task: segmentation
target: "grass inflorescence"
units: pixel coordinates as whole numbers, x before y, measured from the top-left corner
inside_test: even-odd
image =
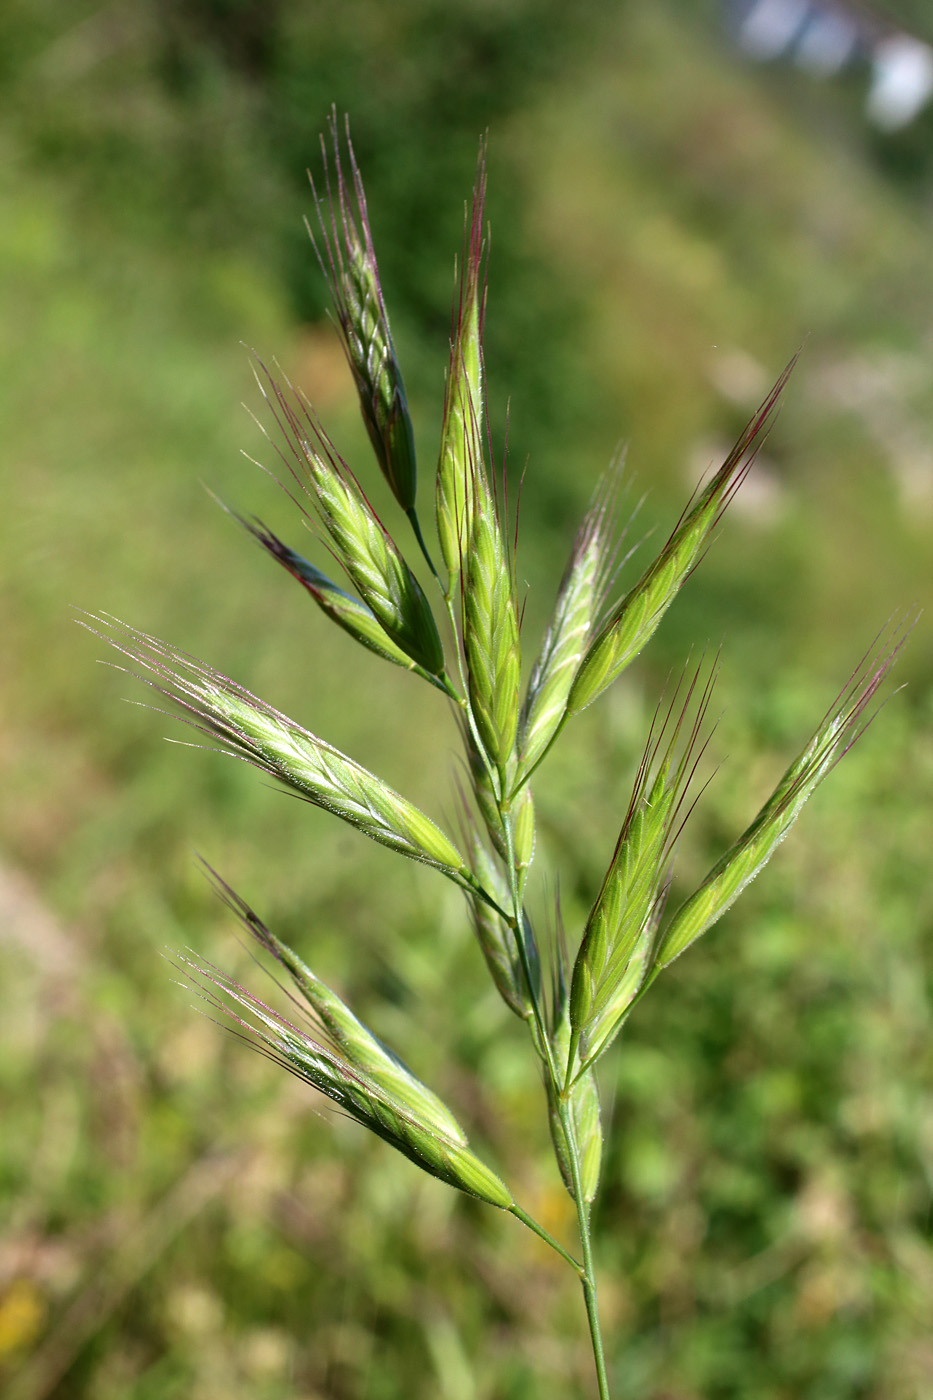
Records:
[[[557,900],[558,938],[547,940],[525,896],[537,846],[532,778],[572,719],[601,696],[643,650],[703,556],[771,425],[794,362],[787,366],[707,485],[697,492],[659,553],[628,589],[616,589],[624,531],[617,520],[618,468],[610,472],[578,530],[540,647],[523,665],[521,617],[506,492],[492,472],[483,355],[485,304],[485,145],[481,150],[456,287],[434,494],[435,544],[426,541],[418,513],[414,435],[379,278],[361,176],[351,147],[333,119],[322,191],[314,191],[321,235],[315,240],[375,458],[432,574],[427,589],[302,395],[261,363],[257,373],[280,458],[309,507],[304,521],[346,574],[346,589],[258,521],[240,520],[249,533],[311,596],[323,614],[376,657],[403,667],[445,695],[464,747],[461,833],[455,839],[374,773],[210,667],[131,627],[100,617],[95,625],[205,738],[390,849],[439,870],[463,890],[476,941],[503,1002],[526,1026],[540,1070],[557,1167],[576,1208],[579,1242],[573,1249],[550,1236],[471,1146],[454,1112],[216,875],[217,887],[248,933],[293,988],[287,1017],[221,971],[185,953],[176,963],[212,1010],[226,1014],[244,1038],[440,1181],[511,1213],[547,1241],[578,1274],[583,1288],[601,1400],[611,1393],[599,1318],[591,1222],[603,1155],[603,1126],[596,1070],[638,1002],[664,970],[721,917],[774,853],[809,798],[870,722],[874,698],[902,647],[909,625],[893,624],[877,639],[753,820],[673,913],[667,907],[676,842],[702,787],[697,772],[707,742],[716,664],[689,665],[658,704],[604,876],[582,929],[565,931]]]

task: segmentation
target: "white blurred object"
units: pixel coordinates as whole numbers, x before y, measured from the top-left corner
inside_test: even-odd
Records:
[[[909,124],[920,112],[933,95],[933,49],[921,41],[906,35],[895,35],[878,43],[874,50],[872,83],[865,109],[870,120],[884,131],[891,132]]]
[[[857,26],[853,19],[840,10],[831,9],[816,12],[809,18],[796,44],[794,59],[798,66],[817,76],[828,77],[837,74],[856,53],[859,35]]]
[[[764,61],[778,57],[791,45],[808,16],[810,7],[809,0],[757,0],[744,16],[739,29],[739,44],[751,57]]]
[[[751,60],[766,62],[783,58],[817,77],[830,77],[870,55],[872,78],[866,105],[867,119],[884,132],[895,132],[910,124],[933,98],[933,47],[909,34],[885,32],[885,24],[862,5],[848,5],[845,0],[729,0],[728,9],[738,45]]]
[[[748,410],[764,399],[771,382],[767,371],[760,361],[739,347],[718,349],[715,355],[710,357],[707,366],[708,377],[712,385],[723,398],[740,408]]]

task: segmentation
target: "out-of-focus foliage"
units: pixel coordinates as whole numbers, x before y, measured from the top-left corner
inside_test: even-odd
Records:
[[[200,481],[294,539],[294,511],[238,449],[276,465],[238,400],[258,405],[241,339],[283,359],[354,466],[368,450],[300,218],[311,207],[303,176],[332,101],[349,110],[427,479],[437,447],[452,273],[480,130],[490,127],[489,370],[500,441],[508,395],[513,476],[527,464],[519,567],[532,586],[524,624],[530,637],[546,614],[578,519],[619,438],[629,440],[631,505],[648,492],[631,535],[665,529],[791,352],[807,340],[788,403],[731,517],[634,674],[585,714],[542,775],[539,822],[575,934],[593,901],[663,676],[696,642],[724,643],[716,756],[723,764],[680,845],[685,888],[747,821],[889,611],[929,592],[933,526],[930,228],[923,173],[902,184],[843,92],[737,65],[706,5],[429,4],[97,5],[13,0],[0,16],[0,417],[4,507],[0,515],[0,997],[0,1220],[0,1381],[15,1399],[505,1397],[587,1394],[589,1372],[574,1281],[513,1223],[450,1195],[339,1118],[314,1116],[305,1094],[192,1011],[159,950],[189,944],[247,978],[256,975],[190,856],[199,848],[446,1098],[537,1216],[562,1233],[568,1199],[551,1165],[540,1089],[474,950],[458,894],[273,791],[240,765],[163,744],[169,721],[119,702],[133,683],[92,663],[99,651],[69,620],[71,604],[112,611],[205,657],[357,757],[442,821],[434,774],[449,768],[450,734],[442,700],[332,632],[203,493]],[[818,797],[759,883],[707,940],[677,963],[634,1015],[602,1082],[614,1112],[600,1216],[601,1282],[615,1383],[631,1399],[925,1400],[933,1386],[933,1290],[929,840],[932,767],[929,627],[922,620],[901,670],[909,683]],[[380,510],[392,504],[374,470],[365,482]]]

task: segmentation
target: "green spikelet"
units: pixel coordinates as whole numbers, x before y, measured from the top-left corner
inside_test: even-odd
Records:
[[[591,1204],[597,1192],[601,1167],[603,1138],[598,1090],[593,1068],[588,1068],[576,1079],[567,1095],[574,1132],[579,1154],[581,1182],[585,1201]],[[550,1130],[556,1158],[563,1182],[571,1196],[575,1195],[570,1152],[561,1113],[560,1093],[549,1078],[546,1082]],[[560,968],[555,992],[555,1022],[551,1037],[555,1060],[558,1066],[569,1066],[572,1035],[565,979]]]
[[[470,704],[476,727],[487,756],[498,771],[502,793],[508,790],[514,759],[519,710],[520,648],[512,565],[504,545],[496,503],[489,488],[481,461],[473,464],[475,508],[469,547],[464,563],[465,579],[462,595],[464,649],[467,663]]]
[[[179,961],[189,973],[198,992],[208,1004],[230,1016],[268,1056],[313,1086],[353,1117],[432,1176],[504,1210],[513,1206],[513,1197],[499,1177],[478,1158],[460,1136],[452,1137],[438,1127],[433,1115],[416,1111],[369,1072],[359,1068],[335,1047],[321,1043],[285,1019],[217,969],[204,966],[185,956]],[[227,1000],[242,1009],[251,1019],[246,1020],[228,1006]],[[426,1089],[427,1102],[440,1102]]]
[[[610,1043],[646,972],[663,898],[663,870],[658,867],[663,855],[672,803],[659,779],[627,823],[598,897],[588,919],[581,947],[574,967],[570,1004],[571,1023],[579,1042],[581,1061],[596,1059]]]
[[[434,866],[460,885],[474,890],[477,884],[451,841],[430,819],[366,769],[216,671],[181,654],[158,640],[108,619],[95,619],[114,630],[116,635],[97,634],[156,676],[155,686],[189,713],[193,725],[219,741],[225,750],[265,771],[313,804],[334,813],[372,839],[415,860]]]
[[[866,709],[897,658],[912,623],[903,623],[887,631],[865,657],[803,751],[796,758],[746,831],[715,865],[692,896],[677,910],[658,947],[654,976],[675,959],[721,917],[770,858],[796,820],[806,801],[867,727]]]
[[[455,306],[449,370],[447,377],[436,488],[436,522],[442,558],[448,572],[447,596],[452,596],[471,537],[474,511],[473,486],[473,464],[483,459],[484,403],[482,328],[484,292],[482,281],[483,237],[482,230],[485,193],[485,143],[481,147],[474,192],[468,242],[462,262],[458,301]]]
[[[678,719],[671,724],[680,689],[676,690],[659,733],[655,736],[656,715],[613,857],[590,915],[574,966],[570,996],[572,1043],[582,1065],[594,1062],[610,1044],[653,964],[659,922],[666,894],[668,854],[675,823],[695,762],[694,753],[711,694],[712,674],[703,691],[689,737],[678,760],[675,755],[684,722],[699,681],[698,669],[688,688]],[[673,729],[660,759],[659,754],[669,728]]]
[[[535,847],[535,813],[533,797],[530,789],[526,784],[512,801],[513,838],[514,844],[514,859],[519,878],[520,890],[524,887],[527,872],[533,860]]]
[[[393,642],[420,667],[438,677],[445,671],[443,649],[431,608],[419,584],[395,544],[375,514],[352,473],[336,451],[306,403],[293,391],[287,394],[263,366],[266,383],[258,382],[285,440],[290,457],[284,460],[309,495],[336,555],[364,601]]]
[[[766,429],[795,362],[791,361],[736,443],[728,458],[670,537],[657,559],[616,607],[589,648],[573,684],[567,706],[567,716],[580,712],[601,694],[646,645],[686,579],[699,562],[714,527],[746,475],[758,440]]]
[[[412,516],[416,497],[416,463],[413,433],[404,386],[387,316],[372,239],[364,190],[346,124],[346,138],[352,181],[352,193],[344,176],[335,111],[330,123],[336,173],[336,193],[331,189],[326,146],[322,136],[328,211],[314,189],[316,205],[326,256],[317,253],[330,285],[342,342],[356,384],[362,416],[382,471],[402,509]]]
[[[286,545],[261,522],[240,522],[274,559],[281,563],[291,576],[300,582],[325,615],[370,651],[420,676],[446,693],[445,687],[440,680],[415,662],[392,641],[370,609],[339,587],[305,558]]]
[[[494,984],[505,1002],[515,1014],[527,1021],[533,1012],[514,931],[498,911],[478,895],[471,895],[470,900],[473,928]],[[471,844],[471,866],[480,884],[492,894],[501,908],[509,908],[510,894],[506,883],[490,854],[475,836]]]
[[[208,871],[221,896],[262,948],[287,970],[293,983],[336,1048],[354,1068],[365,1073],[427,1123],[448,1137],[463,1144],[467,1142],[466,1134],[446,1105],[413,1074],[355,1015],[337,994],[318,978],[295,952],[273,935],[251,908],[213,870]]]
[[[479,811],[494,849],[502,861],[507,862],[509,857],[507,840],[493,780],[474,742],[467,726],[463,726],[466,734],[465,744],[469,760],[474,794]]]
[[[518,781],[522,782],[538,764],[563,723],[571,690],[580,665],[587,651],[603,600],[610,559],[611,525],[610,500],[614,484],[611,478],[606,489],[585,517],[577,536],[560,587],[553,615],[529,681],[519,721],[518,747],[519,751]]]

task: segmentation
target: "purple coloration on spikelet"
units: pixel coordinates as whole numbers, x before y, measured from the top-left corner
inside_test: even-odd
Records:
[[[345,136],[351,172],[351,185],[346,180],[342,164],[336,108],[330,122],[337,191],[332,190],[326,143],[321,137],[326,196],[323,200],[311,181],[324,248],[323,255],[309,226],[308,231],[331,290],[343,347],[356,384],[362,416],[381,469],[402,509],[412,514],[416,496],[416,468],[414,438],[403,381],[390,330],[372,238],[364,190],[346,119]]]
[[[352,471],[340,456],[307,400],[286,379],[284,388],[259,360],[265,384],[257,373],[257,381],[286,445],[288,456],[276,445],[278,455],[312,502],[335,556],[386,633],[407,656],[431,675],[440,676],[444,670],[443,649],[430,606],[421,587],[371,505]]]

